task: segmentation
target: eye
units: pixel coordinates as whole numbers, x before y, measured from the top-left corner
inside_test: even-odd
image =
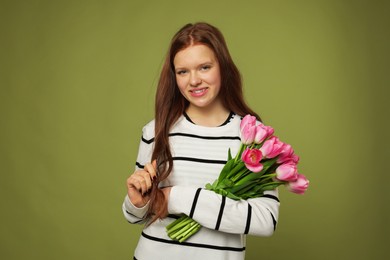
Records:
[[[188,70],[180,70],[176,71],[176,74],[179,75],[183,75],[188,72],[186,71]]]
[[[203,65],[201,68],[202,71],[206,71],[210,69],[211,67],[211,65]]]

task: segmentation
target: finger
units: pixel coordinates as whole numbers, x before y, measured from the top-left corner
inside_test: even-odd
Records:
[[[139,182],[140,187],[140,191],[142,195],[143,196],[146,192],[147,194],[148,189],[146,181],[146,177],[145,179],[144,177],[140,179]]]
[[[134,174],[136,175],[135,178],[138,178],[138,181],[146,184],[146,189],[149,190],[152,186],[152,178],[153,178],[150,173],[146,170],[141,170],[139,171],[138,171]]]
[[[148,172],[144,172],[144,174],[138,176],[138,180],[141,188],[141,191],[143,195],[149,191],[152,186],[152,182],[150,176]]]
[[[157,168],[157,160],[155,160],[157,159],[153,160],[152,165],[156,170]]]
[[[154,179],[157,178],[158,172],[157,160],[155,159],[152,163],[153,166],[155,170],[155,174],[156,173],[153,177]]]
[[[151,179],[154,179],[155,178],[157,174],[156,175],[156,170],[155,166],[152,165],[154,164],[148,163],[145,166],[144,170],[146,170],[149,174]]]
[[[129,182],[127,192],[129,198],[132,204],[136,206],[137,207],[143,207],[147,202],[150,198],[148,194],[146,195],[141,194],[140,190],[142,190],[140,183],[137,179],[132,178]]]
[[[148,177],[145,178],[140,172],[137,172],[134,174],[129,178],[128,185],[129,188],[134,188],[143,194],[147,192],[148,188],[146,182],[146,178],[150,178],[146,172],[145,173],[144,175]]]
[[[127,179],[127,187],[128,189],[132,189],[137,191],[140,192],[141,188],[139,181],[135,178],[136,177],[132,175],[132,176]]]

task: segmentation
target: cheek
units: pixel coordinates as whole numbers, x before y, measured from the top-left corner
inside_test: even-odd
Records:
[[[186,85],[186,80],[183,78],[176,78],[176,83],[181,93],[182,92],[185,90],[187,83]]]
[[[215,74],[214,72],[212,76],[211,74],[208,80],[208,82],[214,86],[215,90],[219,92],[221,85],[221,79],[219,73],[220,72],[216,72]]]

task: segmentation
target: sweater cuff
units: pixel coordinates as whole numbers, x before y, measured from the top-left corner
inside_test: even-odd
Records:
[[[169,197],[168,206],[168,210],[169,214],[184,214],[189,215],[191,210],[192,205],[197,192],[198,188],[189,187],[177,186],[173,186],[171,189]]]
[[[137,207],[133,205],[128,196],[127,194],[125,197],[124,204],[126,211],[127,211],[133,215],[141,219],[144,217],[147,212],[149,208],[149,202],[144,206],[140,208]]]

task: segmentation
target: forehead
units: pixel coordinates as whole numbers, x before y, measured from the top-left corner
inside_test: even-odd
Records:
[[[212,49],[211,50],[208,46],[201,44],[197,44],[199,45],[192,45],[180,51],[175,55],[174,59],[174,63],[175,67],[182,66],[188,66],[195,65],[203,63],[212,62],[216,62],[215,54],[214,53]]]

